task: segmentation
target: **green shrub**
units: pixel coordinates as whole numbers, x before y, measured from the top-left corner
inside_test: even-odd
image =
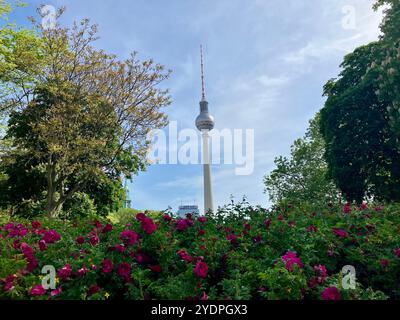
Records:
[[[290,300],[309,299],[400,299],[400,205],[394,204],[383,208],[373,204],[359,208],[347,206],[327,206],[311,212],[308,207],[283,206],[270,211],[243,203],[226,206],[205,220],[194,217],[182,220],[160,215],[155,219],[143,214],[135,215],[135,210],[120,210],[117,216],[119,220],[111,225],[106,219],[84,219],[73,221],[45,218],[32,222],[21,218],[0,224],[0,280],[0,299],[218,299],[286,299]],[[57,271],[57,291],[48,290],[38,291],[42,279],[41,268],[46,265],[53,265]],[[343,282],[342,268],[347,265],[355,266],[357,283],[355,289],[345,289]],[[63,274],[66,268],[71,268],[68,275]]]

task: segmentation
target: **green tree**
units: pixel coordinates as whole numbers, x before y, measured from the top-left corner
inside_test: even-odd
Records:
[[[5,102],[10,96],[10,92],[22,91],[26,88],[18,85],[22,82],[27,84],[31,82],[33,75],[40,69],[41,63],[41,43],[34,31],[26,28],[18,28],[14,23],[10,23],[8,19],[10,14],[15,7],[24,5],[21,2],[0,0],[0,101]],[[11,143],[9,139],[5,139],[5,133],[7,128],[5,122],[6,116],[4,108],[6,104],[0,104],[0,157],[2,157],[11,148]],[[8,178],[1,168],[2,162],[0,158],[0,185],[1,186],[5,184]],[[0,206],[4,206],[6,202],[4,200],[4,193],[0,194]]]
[[[381,42],[375,42],[357,49],[352,53],[346,56],[341,66],[343,69],[338,79],[332,79],[325,85],[324,93],[328,98],[321,112],[321,131],[326,143],[326,151],[325,155],[329,168],[329,174],[348,199],[361,202],[365,196],[383,200],[400,200],[400,189],[397,187],[400,181],[400,155],[395,136],[389,122],[388,106],[391,102],[379,98],[377,94],[380,79],[379,75],[370,68],[374,61],[380,60],[385,53]]]
[[[270,200],[276,204],[282,201],[287,201],[293,203],[324,203],[339,200],[339,193],[332,181],[327,178],[327,165],[324,159],[324,141],[319,131],[319,113],[315,118],[310,121],[310,125],[304,137],[295,141],[291,148],[291,154],[289,158],[282,156],[275,159],[276,168],[269,175],[264,178],[265,190],[269,195]]]
[[[45,177],[46,210],[49,216],[53,217],[57,215],[65,202],[72,199],[77,192],[82,192],[91,184],[99,184],[107,179],[116,179],[122,174],[128,177],[144,169],[147,163],[145,157],[149,143],[148,134],[150,130],[163,127],[167,122],[166,117],[161,109],[170,103],[168,91],[158,88],[158,84],[169,77],[163,66],[156,64],[151,60],[139,61],[134,52],[128,60],[120,61],[114,56],[94,48],[93,43],[96,39],[97,27],[90,25],[88,20],[83,20],[80,24],[76,24],[70,29],[57,26],[52,29],[42,29],[37,25],[41,38],[44,66],[32,82],[28,79],[27,84],[34,83],[33,90],[19,91],[3,100],[1,105],[11,111],[7,135],[13,142],[12,150],[1,158],[6,171],[12,171],[19,159],[30,159],[31,163],[28,172],[41,172]],[[11,182],[7,188],[12,189]]]
[[[4,118],[4,111],[8,110],[10,106],[9,104],[18,102],[12,98],[23,98],[34,86],[34,81],[43,68],[43,62],[42,41],[34,29],[30,29],[18,27],[13,23],[8,22],[8,16],[12,11],[14,7],[24,5],[18,1],[16,5],[11,5],[9,1],[0,0],[0,21],[4,21],[0,28],[0,116]]]
[[[373,8],[377,9],[381,6],[386,5],[385,14],[385,18],[381,25],[382,35],[380,41],[382,48],[382,55],[373,61],[368,72],[373,74],[379,78],[379,89],[376,91],[380,99],[388,102],[388,106],[389,122],[396,135],[399,143],[400,139],[400,1],[396,0],[379,0]]]
[[[400,79],[399,75],[400,59],[400,2],[396,0],[378,0],[375,5],[375,10],[386,4],[384,19],[381,25],[382,36],[378,41],[359,48],[345,58],[341,66],[343,70],[340,74],[338,79],[333,79],[328,82],[324,89],[327,101],[321,113],[321,131],[326,142],[326,157],[329,167],[329,174],[348,199],[361,201],[365,196],[383,200],[400,200],[400,192],[398,185],[400,181],[400,150],[399,146],[400,132]]]

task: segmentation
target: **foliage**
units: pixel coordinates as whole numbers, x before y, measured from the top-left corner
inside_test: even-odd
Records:
[[[371,299],[400,299],[399,273],[400,269],[400,224],[399,205],[380,206],[372,203],[361,207],[322,206],[316,211],[311,211],[308,206],[284,207],[271,211],[239,203],[224,207],[213,216],[209,215],[198,219],[189,215],[186,219],[174,219],[169,216],[162,216],[154,220],[141,213],[131,217],[127,224],[107,224],[107,220],[97,221],[90,219],[71,221],[45,218],[32,222],[19,219],[1,223],[1,235],[0,276],[3,284],[0,288],[0,298],[9,299],[205,299]],[[40,286],[42,277],[41,268],[45,265],[52,265],[57,269],[56,289],[43,290]],[[356,268],[357,285],[355,289],[343,289],[341,269],[347,264]]]
[[[5,187],[10,195],[15,193],[12,174],[18,164],[23,164],[26,175],[34,172],[45,180],[45,189],[39,183],[29,197],[26,191],[24,200],[33,201],[45,193],[46,199],[46,210],[49,216],[53,217],[57,215],[66,201],[72,198],[76,192],[84,192],[88,185],[101,186],[104,180],[117,180],[121,174],[129,177],[146,167],[147,163],[145,157],[149,142],[148,134],[150,130],[163,127],[166,123],[166,115],[160,110],[171,102],[168,92],[159,88],[159,84],[169,76],[169,72],[164,71],[164,67],[150,60],[144,61],[138,60],[135,52],[128,60],[120,61],[114,56],[94,48],[93,43],[96,39],[97,27],[90,25],[88,20],[83,20],[80,24],[76,24],[70,29],[58,26],[48,29],[43,29],[40,24],[36,24],[36,31],[40,36],[40,48],[42,59],[40,72],[32,73],[34,78],[5,78],[0,80],[3,85],[16,86],[25,90],[15,90],[1,101],[1,107],[10,112],[7,135],[12,141],[12,149],[1,157],[2,169],[11,179]],[[19,204],[17,195],[8,199],[11,205]],[[21,68],[17,64],[16,71]]]
[[[117,210],[110,213],[107,217],[112,223],[125,225],[131,221],[135,216],[137,214],[143,211],[141,211],[141,210],[129,208],[121,208]],[[152,218],[160,218],[161,214],[161,212],[155,211],[151,211],[147,210],[145,211],[148,216]]]
[[[315,118],[310,121],[310,126],[304,138],[297,139],[292,146],[290,158],[282,156],[275,159],[276,168],[269,175],[264,178],[265,190],[269,195],[270,200],[277,204],[283,201],[295,204],[308,202],[313,204],[332,202],[339,200],[339,193],[332,181],[327,178],[327,165],[324,159],[324,152],[325,150],[324,141],[319,131],[319,121],[320,117],[318,113]]]
[[[81,192],[76,192],[72,197],[63,207],[63,210],[60,216],[62,218],[70,219],[71,220],[75,220],[79,218],[88,217],[92,217],[96,216],[96,207],[93,201],[88,194]]]
[[[42,42],[33,29],[21,28],[12,23],[7,22],[8,16],[16,6],[23,6],[23,3],[20,2],[0,0],[0,22],[4,22],[0,27],[0,101],[2,102],[0,106],[0,117],[8,109],[9,105],[7,102],[10,96],[14,93],[22,95],[33,87],[35,78],[40,72],[43,66],[43,59]]]
[[[378,98],[376,94],[378,87],[378,76],[371,73],[365,76],[368,69],[374,59],[381,54],[381,44],[377,42],[357,49],[346,57],[342,65],[343,70],[339,79],[333,79],[326,84],[324,91],[328,98],[324,107],[321,111],[321,131],[326,144],[326,158],[329,169],[329,173],[337,185],[343,192],[348,200],[354,200],[361,202],[364,196],[374,197],[378,199],[395,201],[400,199],[400,190],[396,187],[400,182],[400,153],[396,143],[395,136],[389,125],[387,108],[389,103]]]
[[[128,208],[120,208],[120,209],[116,211],[109,214],[108,218],[112,223],[116,224],[120,224],[124,225],[130,222],[135,216],[139,211],[134,209]]]
[[[381,25],[381,30],[383,34],[381,38],[382,50],[382,55],[371,64],[369,72],[379,76],[379,89],[376,91],[380,99],[385,101],[389,101],[388,110],[390,124],[397,137],[397,143],[400,138],[400,52],[400,2],[397,0],[379,0],[375,6],[376,10],[381,6],[386,5],[385,14],[385,18]]]
[[[388,5],[385,10],[385,16],[381,26],[383,34],[379,41],[358,48],[352,53],[346,56],[341,66],[343,69],[338,78],[330,80],[323,89],[327,99],[325,106],[321,112],[321,131],[326,143],[326,158],[329,169],[329,173],[335,183],[343,192],[348,200],[354,200],[361,202],[364,197],[372,197],[383,200],[396,201],[400,200],[400,191],[397,187],[400,182],[400,154],[399,141],[400,135],[399,96],[400,26],[400,4],[398,0],[379,0],[374,6],[376,10],[383,5]]]

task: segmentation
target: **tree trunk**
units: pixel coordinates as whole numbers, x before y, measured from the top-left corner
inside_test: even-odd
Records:
[[[47,209],[47,213],[49,218],[55,218],[57,217],[60,210],[62,206],[62,203],[57,202],[53,202]]]
[[[70,188],[65,194],[64,191],[64,181],[57,181],[57,177],[56,168],[55,164],[49,164],[47,168],[47,203],[46,210],[48,218],[54,218],[58,216],[58,214],[62,207],[65,201],[69,199],[87,183],[78,183]],[[56,199],[57,191],[59,192],[58,200]]]
[[[53,164],[49,164],[47,168],[47,202],[46,211],[49,218],[52,218],[56,216],[56,199],[55,201],[56,193],[55,178],[56,176],[55,171],[55,167]]]

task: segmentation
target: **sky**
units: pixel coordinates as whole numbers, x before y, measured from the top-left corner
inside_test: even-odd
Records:
[[[151,58],[174,72],[162,86],[169,88],[173,103],[165,110],[171,121],[177,121],[178,129],[195,128],[195,119],[198,115],[201,93],[199,44],[203,44],[205,69],[206,91],[210,111],[215,118],[215,129],[254,129],[254,169],[251,175],[239,176],[235,174],[235,165],[212,165],[214,198],[216,207],[228,204],[232,198],[239,202],[245,195],[251,204],[269,206],[268,196],[264,192],[263,177],[274,169],[274,158],[280,155],[289,155],[292,142],[305,134],[309,121],[324,104],[323,86],[328,80],[337,76],[343,56],[359,46],[378,39],[382,12],[372,11],[373,0],[152,0],[39,0],[27,0],[28,6],[14,15],[17,23],[26,23],[26,17],[35,14],[35,8],[39,5],[66,6],[67,10],[60,23],[68,26],[75,20],[86,18],[99,25],[99,37],[96,46],[116,55],[122,59],[127,58],[132,51],[137,51],[141,59]],[[180,204],[196,204],[203,208],[203,178],[201,165],[165,164],[154,164],[145,171],[138,174],[129,185],[132,207],[140,209],[164,210],[170,205],[175,211]]]

